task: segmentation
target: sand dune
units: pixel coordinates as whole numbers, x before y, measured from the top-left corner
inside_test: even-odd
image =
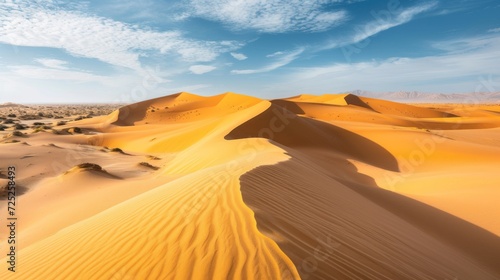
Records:
[[[26,137],[14,136],[3,139],[1,146],[0,185],[7,180],[1,175],[8,165],[17,165],[19,190],[18,263],[15,273],[0,269],[0,279],[500,279],[500,240],[499,203],[500,110],[497,106],[409,105],[345,94],[305,95],[269,101],[230,92],[209,97],[182,92],[125,106],[108,115],[78,120],[57,126],[57,131],[70,131],[74,133],[33,132],[34,128],[25,130]],[[2,202],[0,212],[4,221],[6,210]],[[0,242],[6,242],[7,234],[2,232]],[[12,134],[13,128],[7,128],[4,135]],[[19,138],[20,142],[8,143]]]

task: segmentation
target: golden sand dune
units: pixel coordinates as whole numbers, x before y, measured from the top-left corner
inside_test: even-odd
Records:
[[[306,95],[302,95],[295,97],[285,99],[285,100],[295,102],[300,108],[304,104],[308,104],[312,103],[315,104],[328,105],[347,106],[349,105],[367,109],[379,113],[387,115],[404,116],[417,118],[448,117],[453,116],[453,114],[440,111],[439,110],[413,106],[405,104],[382,100],[364,97],[359,97],[353,94],[326,94],[320,96]]]
[[[226,93],[210,97],[204,97],[198,96],[184,92],[167,97],[159,98],[141,102],[126,106],[119,109],[114,124],[121,125],[168,123],[187,122],[197,120],[223,116],[229,113],[244,109],[262,101],[252,97],[239,95],[232,93]]]
[[[15,273],[0,269],[0,279],[498,279],[500,252],[499,195],[500,117],[496,106],[412,105],[359,97],[351,94],[305,95],[269,101],[233,93],[204,97],[184,92],[124,106],[109,115],[68,123],[58,129],[81,128],[83,133],[61,135],[50,133],[31,134],[21,143],[2,143],[2,171],[10,164],[20,169],[18,182],[26,188],[19,194],[18,261]],[[2,233],[0,242],[6,242],[7,235]],[[6,210],[2,203],[0,213],[5,216]]]

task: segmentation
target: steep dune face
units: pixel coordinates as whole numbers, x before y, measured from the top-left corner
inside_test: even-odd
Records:
[[[500,242],[498,222],[498,174],[500,117],[492,106],[464,110],[453,107],[412,106],[346,94],[313,96],[307,95],[269,101],[233,93],[204,97],[183,92],[126,106],[107,116],[71,123],[86,130],[86,134],[61,136],[44,134],[29,136],[32,145],[7,144],[4,155],[17,165],[28,164],[25,171],[47,176],[19,197],[23,222],[19,226],[18,268],[15,274],[1,270],[0,279],[499,279]],[[64,157],[70,166],[57,171],[40,168],[50,156]],[[23,149],[23,158],[15,158],[19,154],[7,149]],[[35,160],[29,151],[40,155]],[[76,157],[67,152],[77,150]]]
[[[396,171],[398,170],[397,163],[387,151],[374,143],[341,128],[308,118],[301,117],[283,107],[273,104],[268,109],[252,119],[239,126],[229,133],[226,138],[231,139],[254,137],[259,137],[269,139],[287,147],[296,148],[307,148],[310,150],[318,150],[323,152],[336,151],[345,155],[346,157],[355,158],[359,160],[385,169]],[[363,152],[368,149],[370,153]]]
[[[279,110],[272,106],[266,111],[231,131],[227,138],[266,137],[281,145],[293,159],[275,166],[261,167],[242,176],[242,191],[244,200],[255,213],[259,229],[278,243],[283,250],[293,261],[303,279],[352,279],[360,277],[374,279],[428,279],[478,278],[496,279],[500,272],[494,260],[500,256],[500,240],[497,236],[449,214],[390,192],[377,190],[376,181],[360,173],[344,159],[355,159],[385,172],[400,172],[397,156],[402,154],[384,146],[394,143],[401,132],[394,132],[392,136],[381,137],[384,147],[359,134],[330,124],[292,115],[305,113],[300,105],[284,101],[277,101],[272,103],[288,108]],[[287,114],[287,124],[271,133],[265,133],[271,119]],[[446,150],[458,151],[468,144],[452,143],[452,147],[439,151],[447,154]],[[495,163],[482,157],[486,165],[490,166]],[[437,154],[436,159],[444,160],[445,156]],[[412,144],[413,137],[403,142]],[[347,174],[349,179],[338,174]],[[490,218],[489,224],[494,224]]]
[[[374,111],[386,115],[392,115],[402,117],[425,118],[434,118],[453,117],[453,114],[433,109],[422,108],[400,103],[364,97],[360,97],[353,94],[326,94],[319,96],[307,95],[303,95],[285,99],[285,100],[297,103],[298,104],[308,103],[332,105],[343,106],[349,106],[349,105]]]
[[[439,211],[423,205],[425,211],[410,203],[406,203],[400,196],[391,197],[382,192],[369,196],[364,196],[351,186],[347,186],[329,176],[330,171],[319,169],[308,161],[302,161],[300,157],[295,157],[291,160],[274,166],[258,168],[242,177],[242,187],[243,199],[255,213],[259,229],[278,243],[280,247],[293,261],[302,279],[493,279],[497,279],[500,273],[494,261],[499,257],[500,242],[497,236],[463,222],[450,215],[443,219],[434,213]],[[449,231],[440,231],[435,225],[444,222]],[[389,199],[394,199],[398,207],[389,207]],[[452,227],[457,223],[464,227]]]

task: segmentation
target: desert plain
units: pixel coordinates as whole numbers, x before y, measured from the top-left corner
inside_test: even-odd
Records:
[[[405,104],[347,94],[303,95],[273,100],[266,100],[230,92],[208,97],[183,92],[127,105],[63,105],[55,106],[5,104],[0,107],[0,183],[2,190],[0,209],[1,279],[500,279],[500,104]],[[8,272],[7,189],[8,166],[16,166],[16,273]]]

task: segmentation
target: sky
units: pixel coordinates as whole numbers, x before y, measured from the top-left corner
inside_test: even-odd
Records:
[[[312,94],[335,93],[362,90],[379,92],[394,91],[414,91],[438,93],[455,93],[500,91],[500,0],[267,0],[189,0],[171,1],[149,0],[136,1],[112,0],[87,1],[45,0],[0,0],[0,102],[35,103],[94,103],[109,102],[130,103],[184,91],[202,95],[212,95],[230,91],[270,99],[306,93]]]

